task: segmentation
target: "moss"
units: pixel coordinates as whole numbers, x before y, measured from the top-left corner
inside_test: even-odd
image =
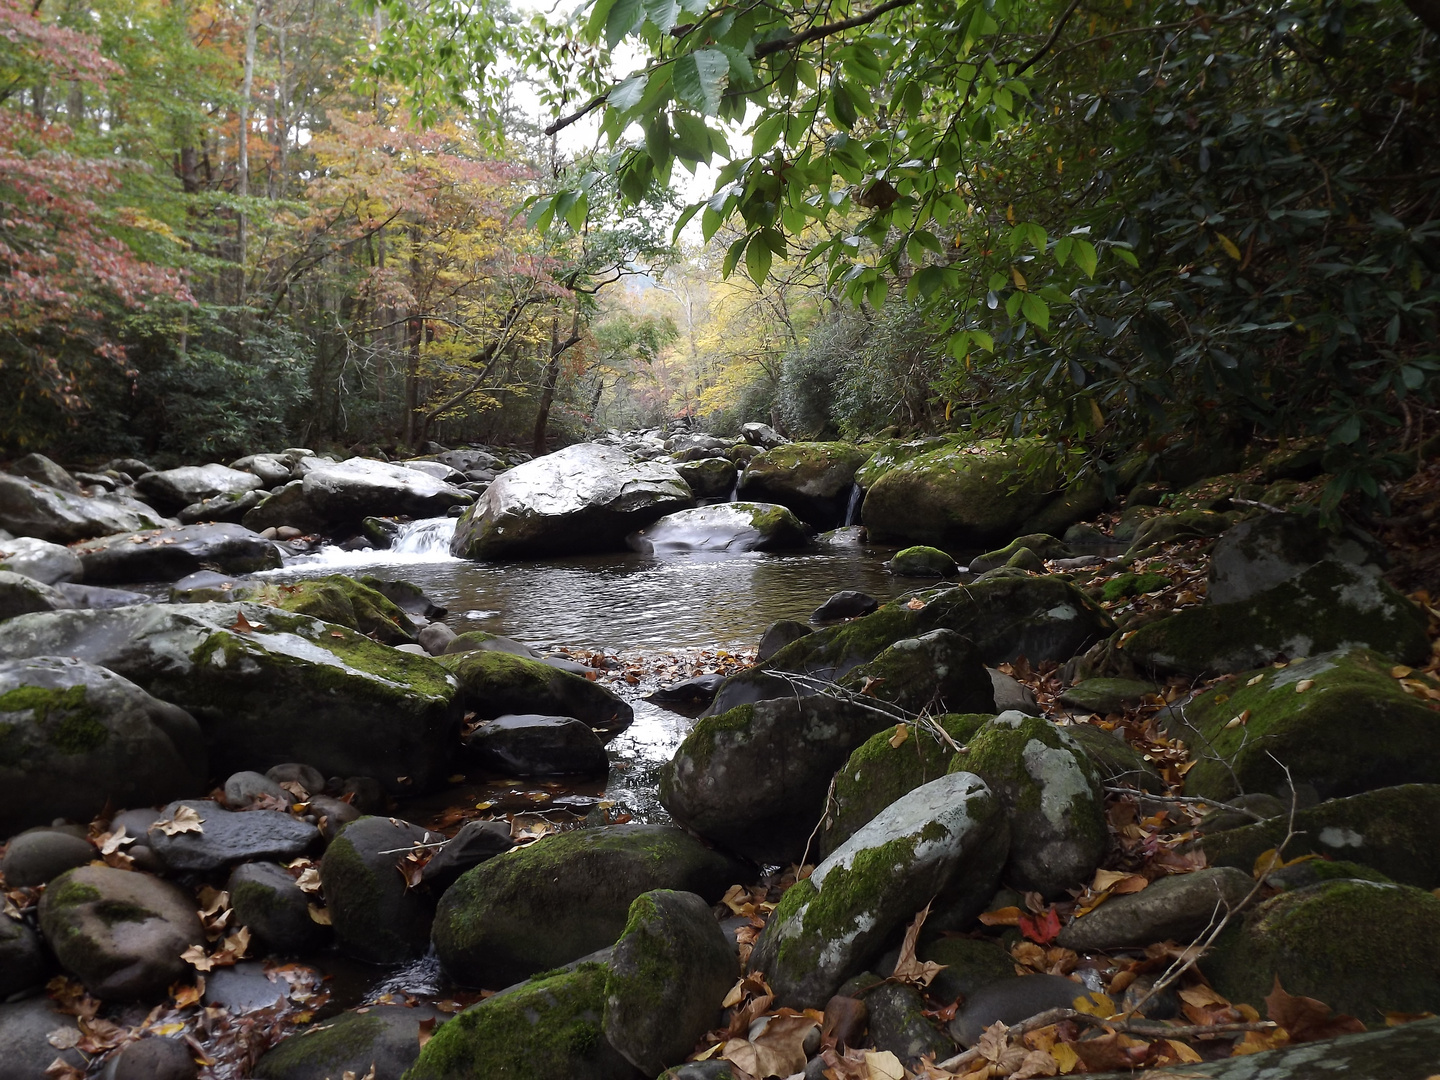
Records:
[[[305,1075],[321,1075],[336,1064],[364,1056],[381,1040],[385,1032],[385,1022],[377,1015],[360,1013],[345,1013],[334,1019],[314,1026],[285,1039],[263,1057],[253,1070],[258,1080],[268,1080],[294,1076],[303,1070]]]
[[[630,908],[626,924],[618,940],[643,941],[642,948],[629,950],[629,957],[634,969],[622,974],[612,968],[607,979],[606,998],[617,996],[624,1000],[632,1013],[647,1011],[657,1015],[667,1011],[666,995],[683,982],[686,973],[677,965],[674,957],[667,956],[659,932],[663,917],[652,892],[636,897]]]
[[[1124,573],[1110,580],[1102,587],[1101,594],[1104,600],[1114,602],[1128,597],[1137,596],[1164,588],[1171,584],[1171,579],[1160,573]]]
[[[575,717],[595,728],[604,728],[627,724],[632,714],[629,707],[599,684],[535,660],[496,650],[474,650],[445,654],[433,661],[453,673],[463,688],[468,706],[485,720],[509,713],[542,713]]]
[[[47,906],[56,910],[83,905],[100,900],[102,894],[94,886],[75,881],[69,873],[62,875],[48,885],[46,890]]]
[[[0,713],[31,713],[35,727],[31,730],[59,753],[77,755],[97,750],[109,740],[110,733],[97,710],[89,704],[85,685],[76,684],[61,689],[35,686],[21,686],[0,696]],[[0,766],[21,767],[30,760],[31,749],[26,727],[8,722],[0,736]]]
[[[905,548],[897,553],[886,565],[890,572],[902,576],[925,577],[950,577],[958,570],[955,560],[946,552],[931,546],[918,545]]]
[[[153,912],[141,905],[132,902],[117,900],[103,900],[95,904],[93,909],[97,917],[107,926],[113,926],[120,923],[133,922],[143,922],[156,916]]]
[[[695,725],[677,750],[676,758],[685,757],[702,773],[708,770],[709,763],[715,751],[717,739],[722,733],[743,733],[750,730],[754,722],[754,705],[740,705],[717,716],[703,718]],[[662,780],[670,775],[671,770],[665,770]],[[666,796],[662,787],[660,796],[663,802]]]

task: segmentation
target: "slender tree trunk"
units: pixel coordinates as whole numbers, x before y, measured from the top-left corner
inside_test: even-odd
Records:
[[[532,439],[532,452],[537,456],[544,454],[548,422],[556,391],[563,353],[578,342],[581,311],[580,299],[577,295],[569,337],[563,341],[559,338],[559,322],[558,313],[552,317],[551,353],[544,371],[540,401]]]
[[[412,227],[410,268],[412,277],[412,291],[416,306],[407,324],[409,336],[407,354],[404,401],[405,414],[402,435],[402,443],[418,451],[415,438],[418,407],[421,343],[424,335],[424,324],[420,299],[420,268],[419,249],[420,237],[418,227]]]
[[[248,143],[251,101],[253,87],[257,31],[261,13],[261,1],[255,0],[245,34],[241,99],[239,106],[239,124],[237,158],[237,192],[242,198],[249,197],[249,162]],[[247,220],[243,205],[239,217],[238,233],[239,303],[244,304],[246,270],[247,242]]]

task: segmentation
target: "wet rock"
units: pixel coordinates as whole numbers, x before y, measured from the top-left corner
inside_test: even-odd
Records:
[[[1207,597],[1209,603],[1222,604],[1247,600],[1277,585],[1294,579],[1326,558],[1359,566],[1371,565],[1377,574],[1382,554],[1373,540],[1344,532],[1336,533],[1321,527],[1315,515],[1266,513],[1233,526],[1218,539],[1211,553]]]
[[[289,1036],[266,1053],[253,1068],[255,1080],[337,1080],[348,1072],[359,1078],[372,1071],[376,1080],[399,1080],[414,1063],[420,1052],[420,1024],[431,1021],[443,1022],[435,1033],[443,1031],[444,1016],[429,1006],[376,1005],[348,1011]]]
[[[1138,948],[1164,940],[1189,942],[1247,897],[1255,883],[1253,878],[1236,868],[1220,867],[1160,878],[1138,893],[1111,897],[1098,907],[1067,925],[1058,937],[1058,945],[1078,951],[1107,951],[1113,949]]]
[[[105,1000],[145,1000],[162,995],[168,986],[193,970],[180,956],[188,947],[205,944],[205,934],[191,898],[174,886],[150,875],[103,866],[86,866],[70,871],[50,883],[40,901],[39,918],[44,937],[63,967],[82,981],[91,993]]]
[[[227,495],[237,496],[262,486],[261,478],[253,474],[212,463],[201,466],[188,466],[144,474],[136,479],[136,490],[161,511],[172,514],[187,506],[218,496]]]
[[[738,494],[743,499],[779,504],[789,508],[802,520],[822,530],[843,525],[854,486],[856,472],[870,456],[869,452],[847,443],[797,442],[771,448],[750,460],[739,479]]]
[[[672,466],[651,462],[637,462],[623,451],[603,444],[576,444],[517,467],[501,475],[457,525],[451,552],[460,557],[479,559],[530,557],[624,548],[624,537],[660,517],[693,506],[693,494]]]
[[[78,1070],[84,1070],[87,1064],[86,1059],[77,1049],[58,1050],[48,1039],[52,1033],[79,1034],[76,1017],[58,1012],[48,998],[43,996],[15,1004],[0,1004],[0,1076],[5,1080],[52,1080],[46,1069],[57,1059]]]
[[[639,1080],[641,1074],[609,1044],[602,1031],[607,965],[598,962],[582,964],[574,970],[531,981],[465,1009],[439,1029],[421,1051],[405,1080],[469,1080],[473,1077],[502,1077],[524,1080]]]
[[[422,872],[422,880],[439,896],[464,872],[512,848],[513,842],[508,824],[503,821],[471,821],[462,826],[457,832],[426,864]]]
[[[444,654],[448,646],[458,636],[447,624],[436,622],[428,625],[419,631],[417,638],[417,642],[429,655],[436,656]]]
[[[174,599],[249,601],[312,617],[347,627],[387,645],[413,644],[419,627],[411,617],[380,592],[364,582],[337,573],[325,577],[286,583],[255,582],[233,583],[222,592],[207,595],[175,596]]]
[[[606,688],[586,678],[562,671],[538,661],[500,651],[478,650],[448,654],[437,659],[459,682],[465,702],[479,719],[486,720],[509,714],[535,714],[576,718],[609,739],[627,728],[633,720],[633,709]]]
[[[255,961],[246,961],[231,967],[218,968],[207,975],[203,1001],[206,1006],[222,1008],[228,1012],[237,1015],[273,1008],[285,1002],[287,998],[286,984],[280,979],[272,980],[266,976],[264,965]]]
[[[770,659],[781,649],[795,641],[814,632],[814,628],[804,623],[794,620],[781,620],[770,625],[762,635],[758,648],[757,660],[762,663]]]
[[[1002,548],[982,554],[971,560],[969,570],[973,573],[982,573],[1001,566],[1016,565],[1013,559],[1023,551],[1028,551],[1039,566],[1033,563],[1025,568],[1034,568],[1044,573],[1043,560],[1067,558],[1073,554],[1069,547],[1062,541],[1047,533],[1033,533],[1018,537]]]
[[[62,831],[41,828],[31,830],[11,838],[0,866],[6,885],[11,888],[41,886],[68,870],[87,864],[99,854],[88,841]]]
[[[295,954],[314,948],[324,942],[328,932],[310,917],[309,906],[312,900],[299,886],[293,876],[277,863],[252,862],[239,865],[231,873],[227,886],[233,911],[232,921],[234,926],[247,926],[263,948],[284,954]]]
[[[100,1075],[100,1080],[194,1080],[199,1070],[190,1050],[183,1041],[151,1035],[126,1044],[110,1057]]]
[[[316,795],[326,790],[326,781],[324,774],[312,766],[302,763],[283,763],[270,767],[265,774],[265,778],[278,785],[289,783],[298,784],[307,794]]]
[[[1101,783],[1095,766],[1069,733],[1046,720],[1012,712],[995,717],[969,741],[969,754],[954,760],[950,768],[979,775],[996,795],[1010,824],[1010,853],[1005,875],[1008,884],[1050,897],[1089,880],[1109,844]]]
[[[954,576],[958,571],[958,565],[951,556],[937,548],[920,545],[902,549],[885,564],[886,569],[897,576],[931,578],[945,578]]]
[[[453,485],[404,466],[365,458],[352,458],[342,462],[326,462],[309,469],[302,479],[303,502],[331,524],[357,525],[366,516],[423,518],[443,515],[450,507],[469,505],[473,497]]]
[[[668,515],[627,537],[627,544],[636,551],[661,557],[688,552],[725,553],[741,553],[755,550],[768,551],[798,548],[809,543],[810,529],[789,510],[779,505],[750,502],[733,502],[693,508]]]
[[[161,821],[150,828],[146,834],[147,842],[166,867],[173,871],[206,871],[239,862],[297,857],[318,843],[319,837],[316,828],[287,814],[271,810],[232,812],[209,800],[190,799],[169,804],[161,812]],[[161,825],[173,819],[182,806],[195,811],[203,822],[201,831],[186,831],[167,834]]]
[[[232,774],[223,784],[224,800],[227,806],[236,809],[246,809],[263,799],[277,800],[287,805],[291,800],[290,794],[277,783],[265,775],[251,771],[243,771]]]
[[[1159,692],[1154,684],[1138,680],[1115,678],[1089,678],[1071,687],[1061,694],[1059,700],[1061,704],[1073,709],[1105,715],[1122,712],[1127,708],[1141,704],[1147,698]]]
[[[1094,1008],[1090,992],[1082,983],[1059,976],[1043,974],[1017,976],[987,984],[976,991],[949,1026],[949,1033],[961,1046],[972,1047],[987,1027],[997,1022],[1012,1026],[1040,1013],[1056,1008],[1075,1008],[1078,1001]]]
[[[502,652],[532,660],[540,660],[540,655],[527,645],[514,639],[481,631],[469,631],[458,635],[447,644],[443,655],[477,651],[491,651]]]
[[[864,1001],[868,1010],[868,1025],[870,1038],[876,1050],[892,1052],[908,1069],[919,1069],[921,1058],[927,1056],[938,1063],[956,1053],[956,1045],[950,1037],[938,1029],[923,1013],[927,1007],[924,997],[913,987],[905,984],[885,983],[864,994]]]
[[[879,602],[874,598],[862,592],[851,590],[843,590],[832,595],[811,614],[810,621],[816,623],[831,622],[842,619],[850,619],[869,614],[879,608]]]
[[[611,1045],[648,1077],[658,1074],[669,1064],[684,1061],[699,1040],[720,1021],[721,1003],[740,973],[736,953],[705,900],[694,893],[660,890],[643,894],[632,903],[625,929],[615,946],[605,987],[604,1033]]]
[[[65,582],[57,582],[54,588],[68,600],[70,608],[85,610],[99,610],[152,602],[152,598],[145,594],[131,591]]]
[[[1440,817],[1440,785],[1409,784],[1373,790],[1362,794],[1329,801],[1295,812],[1295,833],[1284,850],[1287,859],[1313,853],[1327,860],[1349,860],[1367,865],[1398,882],[1426,889],[1440,888],[1440,853],[1432,841],[1434,824]],[[1251,869],[1260,855],[1283,842],[1289,821],[1288,804],[1282,817],[1210,834],[1198,842],[1211,865]]]
[[[869,706],[825,696],[765,700],[702,719],[690,732],[660,775],[660,800],[677,822],[758,863],[785,863],[798,859],[822,814],[831,777],[854,749],[877,732],[893,728],[898,718]]]
[[[432,940],[446,971],[465,985],[495,988],[571,961],[614,943],[625,928],[631,903],[642,894],[659,888],[696,892],[712,904],[733,884],[752,877],[743,865],[709,849],[682,830],[668,826],[630,824],[592,828],[550,836],[536,844],[492,858],[464,874],[440,899]]]
[[[259,570],[278,568],[283,560],[274,544],[241,526],[233,524],[196,524],[142,533],[122,533],[92,540],[74,549],[82,562],[86,580],[95,583],[114,583],[176,580],[200,570],[219,568],[228,573],[243,574]]]
[[[3,719],[4,755],[0,762],[0,836],[62,818],[88,822],[107,805],[155,802],[203,789],[206,778],[206,757],[198,726],[188,712],[157,699],[112,671],[73,659],[52,656],[0,662],[0,715]],[[2,624],[8,628],[44,616],[30,615]]]
[[[83,574],[83,568],[78,557],[66,546],[30,537],[0,538],[0,570],[24,576],[47,585],[78,580]]]
[[[21,574],[0,570],[0,621],[32,612],[67,609],[73,607],[63,594],[50,586]]]
[[[324,795],[312,795],[309,801],[307,817],[314,816],[318,830],[325,842],[332,841],[341,828],[362,816],[361,810],[352,804],[339,799]]]
[[[999,803],[977,776],[953,773],[915,789],[884,810],[786,892],[750,957],[750,971],[764,971],[779,1003],[798,1008],[821,1008],[848,977],[865,968],[882,950],[888,937],[958,877],[997,879],[1003,857],[988,842],[1003,825]],[[971,855],[982,851],[991,857],[991,865],[978,865]]]
[[[385,579],[364,575],[358,581],[380,593],[417,622],[439,620],[445,618],[448,609],[438,604],[418,586],[408,581]]]
[[[996,712],[996,704],[993,681],[971,640],[942,627],[915,638],[898,641],[883,651],[872,661],[854,669],[840,680],[839,685],[855,693],[888,703],[910,714]]]
[[[1380,578],[1348,563],[1324,560],[1289,581],[1233,604],[1208,603],[1142,626],[1125,646],[1125,653],[1138,667],[1199,677],[1238,671],[1266,664],[1277,657],[1312,657],[1324,652],[1368,648],[1402,663],[1419,665],[1430,655],[1425,616],[1418,607]]]
[[[1216,989],[1232,1001],[1261,1005],[1277,979],[1289,994],[1317,998],[1336,1011],[1354,1016],[1367,1024],[1383,1024],[1386,1012],[1429,1013],[1440,1009],[1440,897],[1413,887],[1352,880],[1335,880],[1278,895],[1248,912],[1243,921],[1227,929],[1200,965]]]
[[[435,898],[428,889],[409,889],[398,868],[415,843],[435,843],[444,837],[413,824],[391,818],[363,817],[342,829],[321,860],[321,879],[336,938],[346,953],[371,964],[396,964],[425,954],[435,911]]]
[[[504,715],[479,725],[465,737],[463,744],[468,755],[482,768],[509,776],[564,775],[605,776],[609,769],[609,760],[601,740],[590,727],[573,717],[530,715]]]
[[[50,968],[39,935],[26,924],[5,914],[0,914],[0,1001],[22,992],[42,985],[48,979]],[[0,1017],[3,1017],[3,1006],[0,1006]],[[0,1046],[4,1037],[0,1036]]]
[[[303,479],[296,479],[275,490],[260,503],[245,513],[241,520],[243,526],[259,533],[272,529],[293,528],[298,536],[326,531],[329,524],[323,514],[307,500]]]
[[[676,465],[676,470],[689,487],[696,498],[726,498],[734,489],[738,474],[735,466],[729,459],[719,456],[701,457],[697,459],[685,461]]]
[[[1271,792],[1288,798],[1283,786],[1290,782],[1313,785],[1322,797],[1353,794],[1373,788],[1411,782],[1440,783],[1440,726],[1425,700],[1408,694],[1389,673],[1394,663],[1383,655],[1359,649],[1318,655],[1278,670],[1271,668],[1245,672],[1160,716],[1166,731],[1189,744],[1208,748],[1186,776],[1188,793],[1224,801],[1241,790]],[[1238,715],[1243,722],[1229,726]]]
[[[130,678],[158,697],[182,706],[201,723],[214,767],[223,775],[242,769],[263,770],[278,761],[307,761],[331,775],[366,775],[379,778],[394,791],[417,792],[432,788],[447,776],[462,713],[454,679],[432,659],[407,656],[335,624],[254,604],[208,604],[140,605],[103,611],[39,613],[0,623],[0,653],[23,656],[72,655]],[[156,801],[126,796],[121,804]]]
[[[696,715],[710,705],[725,677],[719,673],[699,676],[664,687],[648,695],[645,699],[667,709],[691,716]]]
[[[1122,729],[1107,731],[1097,726],[1082,723],[1068,726],[1064,729],[1083,749],[1106,785],[1119,785],[1137,788],[1153,794],[1166,793],[1167,785],[1155,766],[1150,762],[1125,739]]]
[[[943,937],[918,947],[917,955],[920,960],[934,962],[945,966],[930,983],[929,991],[932,997],[945,1002],[971,998],[986,985],[1014,977],[1015,962],[1005,947],[994,941],[960,937]]]
[[[18,535],[65,544],[94,537],[157,528],[170,523],[159,512],[144,504],[117,496],[91,497],[70,494],[27,479],[0,474],[0,527]]]

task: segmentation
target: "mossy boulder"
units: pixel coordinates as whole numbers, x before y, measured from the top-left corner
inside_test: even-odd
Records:
[[[898,727],[887,727],[861,744],[835,774],[829,812],[825,815],[817,841],[817,853],[822,858],[830,854],[881,811],[911,790],[946,774],[955,754],[954,748],[925,724],[907,724],[905,735],[900,738]],[[992,716],[984,713],[942,715],[934,719],[954,743],[963,747]]]
[[[1440,784],[1405,784],[1329,801],[1295,812],[1295,834],[1284,849],[1286,859],[1314,853],[1325,859],[1352,860],[1373,868],[1395,881],[1427,889],[1440,888],[1440,853],[1434,842],[1435,823],[1440,820]],[[1289,815],[1207,835],[1197,842],[1211,865],[1239,867],[1249,872],[1261,854],[1278,846],[1286,836]]]
[[[1070,548],[1062,541],[1047,533],[1034,533],[1018,537],[1002,548],[979,555],[970,561],[969,570],[975,573],[981,573],[998,567],[1012,564],[1012,560],[1022,551],[1028,550],[1040,560],[1066,558],[1072,555]]]
[[[940,435],[911,440],[882,439],[864,444],[864,449],[870,452],[870,458],[858,469],[854,480],[861,488],[867,491],[883,476],[897,467],[923,455],[946,449],[952,449],[966,445],[973,440],[967,435]]]
[[[413,644],[418,628],[410,616],[379,591],[351,577],[336,574],[321,578],[285,583],[267,583],[232,595],[233,599],[245,599],[299,614],[303,614],[348,627],[388,645]]]
[[[810,543],[810,528],[789,509],[776,503],[732,502],[693,508],[668,515],[628,537],[627,542],[631,548],[646,554],[661,556],[691,552],[734,553],[796,549]]]
[[[972,640],[942,627],[914,638],[898,641],[884,650],[872,661],[852,670],[839,681],[842,687],[893,705],[909,713],[995,712],[995,686]]]
[[[828,529],[843,524],[857,470],[869,459],[870,452],[847,443],[795,442],[767,450],[750,461],[739,479],[738,495],[743,499],[779,504],[792,510],[800,519],[817,528]]]
[[[918,959],[944,965],[932,981],[929,988],[932,997],[945,1002],[967,999],[985,986],[1015,976],[1015,962],[1006,948],[995,940],[951,936],[923,942],[917,950]]]
[[[1260,1006],[1277,979],[1289,994],[1316,998],[1337,1011],[1352,1015],[1368,1025],[1383,1024],[1386,1012],[1422,1013],[1440,1011],[1440,899],[1430,892],[1407,886],[1338,879],[1281,894],[1261,904],[1224,933],[1200,966],[1216,989],[1232,1001]]]
[[[885,564],[886,569],[898,576],[928,578],[946,578],[954,576],[958,571],[958,564],[951,556],[937,548],[923,545],[918,545],[905,548],[898,552]]]
[[[1320,561],[1327,559],[1359,565],[1376,563],[1381,556],[1373,540],[1358,534],[1346,532],[1333,532],[1322,527],[1316,514],[1266,513],[1241,522],[1225,532],[1212,549],[1208,578],[1207,598],[1213,603],[1228,603],[1246,600],[1266,590],[1296,577]]]
[[[720,1023],[721,1003],[739,975],[737,952],[704,899],[693,893],[659,890],[641,895],[632,903],[625,928],[614,948],[605,990],[604,1029],[608,1042],[647,1076],[655,1076],[669,1064],[681,1063],[705,1034]]]
[[[443,837],[411,823],[384,817],[362,817],[341,829],[321,860],[320,873],[327,907],[338,943],[344,951],[368,963],[398,964],[425,954],[437,901],[428,888],[410,888],[398,868],[415,843],[437,842]]]
[[[1143,626],[1124,646],[1124,653],[1138,668],[1197,677],[1210,676],[1254,668],[1279,656],[1308,657],[1331,651],[1367,647],[1402,663],[1418,665],[1430,656],[1425,617],[1418,607],[1378,576],[1347,563],[1325,560],[1295,578],[1241,602],[1197,606]]]
[[[1152,507],[1142,507],[1126,512],[1114,532],[1116,539],[1129,539],[1129,546],[1124,556],[1126,560],[1133,560],[1153,551],[1161,544],[1207,538],[1219,536],[1238,520],[1240,515],[1236,513],[1220,513],[1207,509],[1187,509],[1171,513]]]
[[[1269,792],[1285,798],[1288,782],[1313,784],[1322,797],[1345,795],[1399,783],[1440,783],[1440,716],[1427,699],[1408,694],[1390,674],[1391,660],[1365,649],[1319,654],[1280,669],[1266,668],[1237,675],[1161,717],[1166,731],[1196,750],[1196,763],[1186,775],[1188,793],[1223,801],[1240,792]]]
[[[444,1016],[431,1006],[375,1005],[339,1014],[300,1030],[274,1046],[253,1066],[252,1075],[258,1080],[335,1080],[348,1073],[359,1078],[373,1071],[376,1080],[397,1080],[419,1055],[421,1023],[428,1021],[444,1021]]]
[[[868,701],[853,702],[825,695],[778,698],[741,706],[720,715],[701,718],[660,773],[659,798],[676,822],[726,848],[761,863],[787,863],[799,858],[824,811],[830,779],[854,749],[877,732],[892,728],[900,717]]]
[[[535,980],[467,1008],[441,1027],[422,1049],[414,1065],[404,1075],[404,1080],[557,1080],[640,1080],[642,1075],[607,1042],[603,1029],[607,965],[593,961],[570,971]]]
[[[238,524],[208,523],[152,530],[141,533],[122,533],[93,539],[73,549],[80,559],[87,583],[102,584],[153,581],[174,581],[206,568],[236,575],[277,568],[283,564],[280,553],[272,542]]]
[[[107,806],[150,805],[204,790],[208,777],[206,752],[199,724],[181,708],[155,698],[134,683],[106,669],[74,659],[54,656],[0,662],[0,837],[63,818],[87,823]]]
[[[465,703],[478,719],[489,720],[509,714],[532,714],[573,717],[584,723],[607,739],[625,730],[633,720],[633,708],[600,684],[536,660],[492,649],[480,649],[447,654],[437,659],[459,681]]]
[[[717,853],[682,830],[668,826],[629,824],[591,828],[554,835],[527,847],[503,853],[466,872],[441,898],[432,933],[436,950],[449,975],[465,985],[496,988],[569,962],[614,944],[626,927],[631,904],[639,895],[659,888],[698,893],[708,902],[716,902],[730,886],[753,876],[743,864]]]
[[[1147,698],[1158,693],[1158,688],[1152,683],[1140,680],[1119,678],[1098,677],[1085,680],[1065,690],[1058,698],[1061,704],[1070,708],[1105,715],[1122,712],[1127,708],[1139,705]]]
[[[723,455],[682,462],[675,466],[677,472],[689,487],[696,498],[725,498],[733,491],[738,475],[735,464]]]
[[[1172,584],[1171,579],[1163,574],[1151,572],[1139,573],[1126,572],[1117,575],[1105,582],[1099,589],[1101,600],[1113,603],[1125,599],[1164,589]]]
[[[230,896],[234,926],[247,926],[261,947],[283,954],[294,954],[323,945],[330,933],[309,915],[310,898],[299,886],[295,877],[277,863],[251,862],[238,865],[230,875],[226,889]]]
[[[990,720],[970,741],[967,754],[954,757],[950,770],[980,775],[999,801],[1010,827],[1010,851],[1005,873],[1006,884],[1052,897],[1089,880],[1109,845],[1100,774],[1078,742],[1066,730],[1045,719],[1011,711]]]
[[[956,1052],[956,1044],[925,1015],[928,1005],[919,990],[907,984],[886,982],[865,993],[863,999],[867,1008],[869,1037],[876,1050],[893,1053],[906,1067],[913,1070],[920,1068],[922,1058],[928,1057],[932,1061],[944,1060]]]
[[[1123,729],[1108,731],[1095,725],[1080,723],[1065,727],[1066,733],[1080,745],[1097,770],[1103,783],[1134,787],[1156,794],[1163,794],[1168,786],[1155,767],[1124,738]]]
[[[1057,532],[1103,507],[1104,493],[1096,484],[1079,484],[1067,491],[1057,468],[1054,449],[1038,443],[982,440],[964,446],[946,445],[908,460],[878,478],[867,491],[863,512],[864,522],[876,542],[916,543],[951,548],[986,548],[1026,533]]]
[[[0,652],[15,656],[71,655],[129,678],[155,696],[179,705],[195,717],[205,735],[212,767],[222,775],[244,770],[262,771],[279,762],[306,761],[327,775],[375,777],[393,792],[415,793],[434,787],[449,773],[462,713],[457,681],[435,661],[395,650],[339,625],[253,603],[140,605],[110,609],[32,614],[0,623]]]
[[[143,1000],[162,995],[168,986],[192,970],[180,956],[188,947],[205,944],[205,933],[191,898],[173,885],[147,874],[92,864],[66,872],[49,884],[40,901],[39,917],[42,934],[62,966],[81,981],[92,994],[104,1000],[127,1001]]]
[[[915,912],[959,878],[997,880],[1003,856],[989,840],[1005,826],[998,801],[978,776],[956,772],[921,786],[895,801],[786,892],[751,955],[748,969],[764,973],[780,1004],[801,1008],[821,1008],[848,978],[865,968],[879,955],[894,932],[913,918]]]

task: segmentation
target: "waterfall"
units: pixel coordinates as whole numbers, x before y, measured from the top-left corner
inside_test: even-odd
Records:
[[[454,535],[456,519],[448,516],[418,520],[401,525],[392,542],[390,549],[393,554],[428,558],[450,558],[450,544]]]
[[[863,501],[864,493],[861,487],[853,482],[843,522],[844,527],[859,524],[860,508]]]

